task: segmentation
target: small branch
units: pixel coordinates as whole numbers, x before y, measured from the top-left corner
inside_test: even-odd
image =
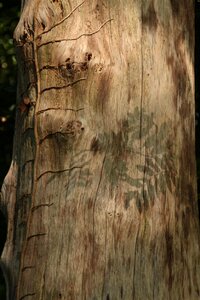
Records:
[[[83,78],[85,77],[78,79],[77,80],[70,83],[69,86],[72,86],[77,83],[81,81],[83,81],[87,79],[88,78]]]
[[[25,299],[27,297],[36,295],[36,293],[29,293],[19,298],[19,300]]]
[[[44,70],[53,70],[54,71],[58,70],[58,66],[52,65],[46,65],[39,69],[39,72],[42,72]]]
[[[47,234],[45,233],[37,233],[39,234],[35,234],[27,237],[27,241],[28,241],[33,238],[36,237],[44,236]]]
[[[23,272],[30,269],[35,269],[35,266],[26,266],[22,268],[22,272]]]
[[[70,134],[70,132],[66,132],[56,131],[57,132],[50,133],[45,136],[44,137],[40,139],[39,144],[41,144],[48,138],[56,135],[60,135],[59,134],[63,136],[66,134]]]
[[[48,204],[42,204],[32,207],[31,211],[33,212],[39,208],[44,207],[49,207],[53,205],[55,203],[52,203]]]
[[[56,171],[50,170],[46,171],[41,174],[37,177],[37,181],[38,180],[43,176],[46,174],[57,174],[65,172],[68,172],[74,169],[81,169],[82,167],[83,166],[79,167],[74,167],[62,170],[54,170]]]
[[[55,89],[53,90],[58,90],[69,87],[70,86],[72,86],[77,83],[81,81],[86,80],[86,78],[81,78],[77,80],[68,84],[63,86],[58,86],[57,88],[57,86],[46,88],[42,90],[41,91],[40,93],[42,94],[43,93],[50,90]]]
[[[33,160],[35,159],[31,159],[26,161],[25,162],[22,166],[22,169],[24,169],[26,165],[27,164],[35,161]]]
[[[53,65],[47,65],[49,64],[45,65],[41,68],[38,70],[41,72],[44,70],[49,70],[56,71],[61,67],[66,67],[66,64],[59,64],[59,66]],[[81,65],[85,63],[86,62],[79,62],[73,61],[72,64],[75,65]]]
[[[114,19],[110,19],[106,21],[98,28],[98,29],[90,33],[84,33],[75,38],[65,39],[60,39],[52,41],[48,41],[43,43],[38,46],[38,47],[42,47],[42,46],[53,43],[59,43],[65,41],[75,41],[79,39],[84,36],[91,36],[99,32],[103,26],[104,27],[108,22],[110,22]]]
[[[29,127],[25,128],[25,129],[22,133],[23,135],[27,134],[28,131],[33,131],[35,129],[32,127]]]
[[[26,194],[22,195],[19,199],[16,200],[19,202],[20,202],[24,199],[32,197],[31,196],[31,194]]]
[[[66,88],[70,86],[70,84],[66,84],[68,85],[60,86],[56,87],[56,86],[43,89],[44,90],[41,90],[40,94],[41,92],[41,94],[47,91],[54,90],[58,90]]]
[[[50,28],[44,31],[36,37],[38,38],[42,36],[42,35],[47,33],[51,31],[51,30],[59,25],[69,18],[79,7],[83,5],[86,0],[84,0],[84,1],[77,5],[69,14],[54,25]]]
[[[84,108],[77,109],[67,108],[56,107],[54,108],[49,108],[41,110],[36,113],[38,115],[50,110],[59,110],[68,111],[72,111],[76,113],[76,112],[84,110]]]

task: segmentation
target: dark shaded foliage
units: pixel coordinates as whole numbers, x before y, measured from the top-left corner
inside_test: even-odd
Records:
[[[15,107],[16,95],[17,72],[17,68],[15,56],[15,51],[13,45],[12,35],[15,27],[18,21],[19,15],[20,5],[18,0],[0,0],[0,70],[0,185],[2,185],[3,180],[8,170],[10,163],[12,153],[12,149],[14,126]],[[6,238],[6,234],[7,228],[6,219],[0,211],[0,253],[2,253],[3,248]],[[0,300],[6,300],[5,284],[2,272],[0,272]]]
[[[199,1],[195,1],[195,11],[196,15],[195,22],[195,40],[196,44],[195,49],[195,84],[196,88],[195,90],[196,110],[196,149],[197,169],[197,178],[198,192],[198,196],[199,212],[200,210],[200,1],[198,0]]]
[[[15,51],[13,45],[12,35],[15,27],[18,21],[19,11],[19,1],[5,0],[0,2],[0,37],[1,35],[0,44],[0,136],[1,134],[0,141],[0,182],[2,185],[2,181],[8,169],[10,163],[12,148],[12,144],[14,125],[15,106],[16,92],[16,86],[17,68],[16,64]]]

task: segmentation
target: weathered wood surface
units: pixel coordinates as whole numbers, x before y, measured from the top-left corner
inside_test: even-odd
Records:
[[[48,1],[24,0],[22,6],[22,15],[14,36],[19,64],[18,109],[12,167],[3,188],[2,199],[8,211],[9,231],[1,261],[12,271],[14,299],[53,300],[103,299],[108,300],[125,299],[143,300],[152,299],[195,300],[200,298],[199,229],[196,196],[194,141],[194,20],[193,1],[152,1],[93,0],[77,1]]]

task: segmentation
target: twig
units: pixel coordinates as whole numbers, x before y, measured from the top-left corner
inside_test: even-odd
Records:
[[[81,111],[85,109],[85,108],[74,109],[72,108],[68,108],[54,107],[51,108],[51,107],[44,109],[37,112],[37,115],[41,114],[50,110],[58,110],[69,111],[76,112],[74,113]]]
[[[30,269],[35,269],[35,266],[26,266],[22,268],[22,272],[23,272]]]
[[[19,300],[25,299],[27,297],[36,295],[36,293],[29,293],[21,297],[20,298]]]
[[[41,89],[41,94],[45,92],[53,89],[58,90],[69,87],[70,86],[72,86],[77,83],[81,81],[86,80],[86,78],[81,78],[77,79],[77,80],[70,83],[66,85],[62,86],[55,86],[46,88],[42,90]]]
[[[103,26],[104,27],[108,22],[110,22],[114,19],[110,19],[106,21],[98,28],[98,29],[90,33],[84,33],[75,38],[65,39],[59,39],[52,41],[48,41],[43,43],[39,45],[38,44],[38,48],[43,46],[46,45],[53,43],[59,43],[65,41],[74,41],[79,39],[84,36],[91,36],[99,32]]]
[[[55,203],[52,203],[48,204],[42,204],[32,207],[31,211],[33,212],[39,208],[42,207],[49,207],[53,205]]]
[[[39,69],[39,72],[42,72],[44,70],[54,70],[52,71],[58,70],[58,66],[52,65],[46,65]]]
[[[36,237],[44,236],[47,234],[45,233],[40,233],[32,235],[31,235],[27,237],[27,241],[28,241],[33,238]]]
[[[58,170],[48,170],[44,172],[37,177],[37,181],[38,180],[43,176],[46,174],[57,174],[61,173],[68,172],[74,169],[81,169],[82,167],[83,166],[77,167],[79,166],[75,167],[77,166],[69,168],[68,169]]]
[[[56,27],[62,23],[70,17],[81,5],[83,5],[86,0],[85,0],[79,4],[66,16],[50,28],[44,31],[36,37],[38,38],[42,36],[42,35],[47,33],[52,30],[52,29]]]

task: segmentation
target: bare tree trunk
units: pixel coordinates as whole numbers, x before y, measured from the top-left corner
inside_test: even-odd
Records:
[[[57,300],[99,299],[112,300],[124,299],[145,300],[149,299],[166,300],[197,300],[200,296],[200,266],[198,213],[196,197],[194,117],[194,20],[193,1],[160,1],[100,0],[70,1],[24,0],[22,4],[22,16],[14,34],[19,65],[18,106],[12,166],[2,189],[2,202],[8,213],[8,233],[1,264],[11,274],[12,288],[9,295],[10,299]]]

